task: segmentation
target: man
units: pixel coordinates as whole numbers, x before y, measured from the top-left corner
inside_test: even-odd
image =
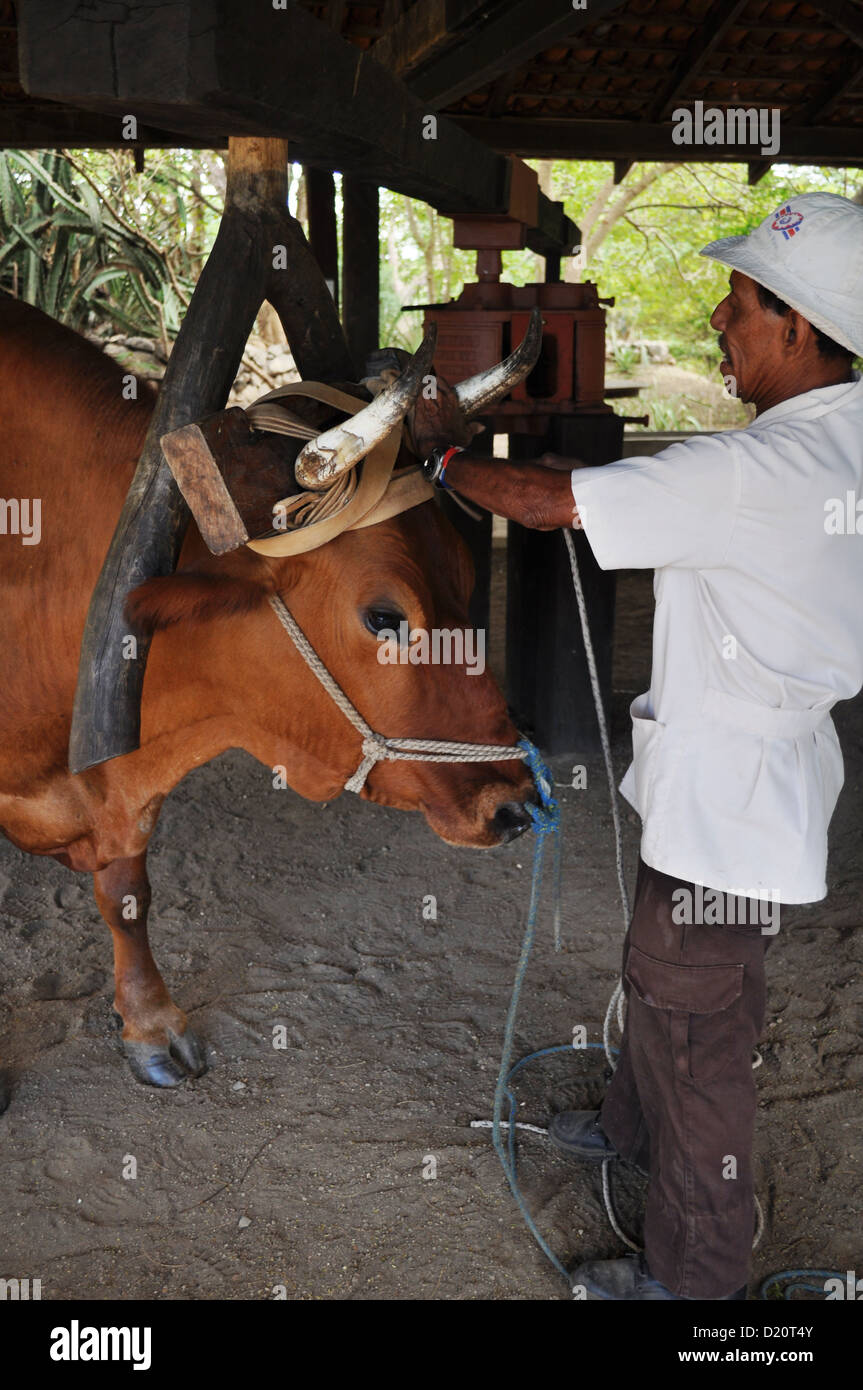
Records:
[[[444,446],[468,443],[448,392],[417,410],[414,434],[428,458],[426,475],[500,515],[534,528],[582,527],[601,568],[654,568],[656,605],[651,688],[632,703],[633,759],[620,790],[641,815],[643,825],[635,904],[623,954],[628,1017],[618,1064],[600,1113],[568,1112],[554,1117],[550,1135],[561,1148],[588,1161],[619,1155],[649,1173],[643,1256],[583,1264],[572,1276],[590,1297],[615,1300],[744,1299],[755,1223],[752,1148],[756,1100],[751,1057],[764,1020],[764,952],[777,930],[780,904],[816,902],[826,894],[827,830],[843,780],[842,757],[829,709],[863,687],[863,508],[863,382],[851,363],[863,350],[863,208],[834,195],[818,193],[791,198],[749,235],[714,241],[701,253],[731,267],[730,290],[710,318],[723,354],[722,373],[742,400],[756,404],[756,419],[748,428],[692,438],[655,455],[569,471],[486,459]]]

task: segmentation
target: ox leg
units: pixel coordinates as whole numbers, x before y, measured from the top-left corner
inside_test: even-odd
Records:
[[[124,1049],[134,1076],[142,1083],[163,1087],[179,1085],[190,1074],[197,1077],[207,1069],[203,1050],[181,1010],[173,1003],[151,953],[147,932],[147,918],[151,896],[145,853],[116,861],[93,874],[95,899],[113,937],[115,966],[115,1008],[123,1022]]]

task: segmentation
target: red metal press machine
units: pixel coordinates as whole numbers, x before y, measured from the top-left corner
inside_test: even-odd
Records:
[[[537,174],[519,161],[511,161],[513,175],[507,216],[455,215],[454,246],[477,251],[477,280],[451,302],[424,306],[426,326],[437,324],[436,370],[453,383],[500,362],[523,337],[532,307],[539,306],[543,317],[543,347],[534,371],[484,418],[487,428],[472,446],[476,452],[493,453],[493,435],[508,434],[510,459],[534,459],[547,450],[597,465],[622,457],[623,421],[605,401],[605,307],[614,300],[600,299],[594,283],[561,283],[558,257],[546,257],[547,281],[519,287],[501,282],[502,252],[525,247],[527,227],[537,225]],[[594,752],[600,742],[565,547],[559,535],[533,532],[510,522],[507,543],[506,694],[519,722],[548,753]],[[615,574],[600,572],[584,535],[575,533],[597,662],[606,708],[610,692]],[[473,551],[478,576],[472,618],[480,627],[488,624],[491,557],[491,518],[474,522],[446,498],[446,511]]]

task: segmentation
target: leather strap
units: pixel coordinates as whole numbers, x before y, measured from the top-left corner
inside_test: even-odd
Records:
[[[378,523],[420,504],[430,500],[434,497],[434,487],[427,482],[418,466],[393,475],[384,495],[371,512],[353,525],[352,529],[361,529]]]
[[[264,556],[281,557],[304,553],[323,545],[346,530],[373,525],[434,496],[433,491],[417,469],[392,475],[402,436],[402,428],[400,424],[358,465],[359,479],[350,499],[333,514],[325,515],[319,520],[280,535],[249,541],[248,547]],[[324,383],[304,381],[278,388],[256,402],[247,412],[254,426],[258,414],[262,428],[279,429],[274,402],[285,397],[303,396],[322,401],[350,415],[358,413],[367,403]],[[296,418],[287,413],[285,433],[295,433]],[[257,406],[270,406],[266,412],[255,412]],[[280,499],[286,505],[295,499]]]

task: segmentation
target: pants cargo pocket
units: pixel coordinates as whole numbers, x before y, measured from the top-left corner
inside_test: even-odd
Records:
[[[651,957],[632,944],[629,950],[625,974],[630,987],[642,1004],[662,1015],[669,1036],[674,1066],[678,1074],[696,1081],[708,1081],[719,1075],[736,1054],[733,1007],[740,999],[743,990],[744,964],[694,965],[670,963]],[[749,1048],[748,1035],[744,1046]]]

